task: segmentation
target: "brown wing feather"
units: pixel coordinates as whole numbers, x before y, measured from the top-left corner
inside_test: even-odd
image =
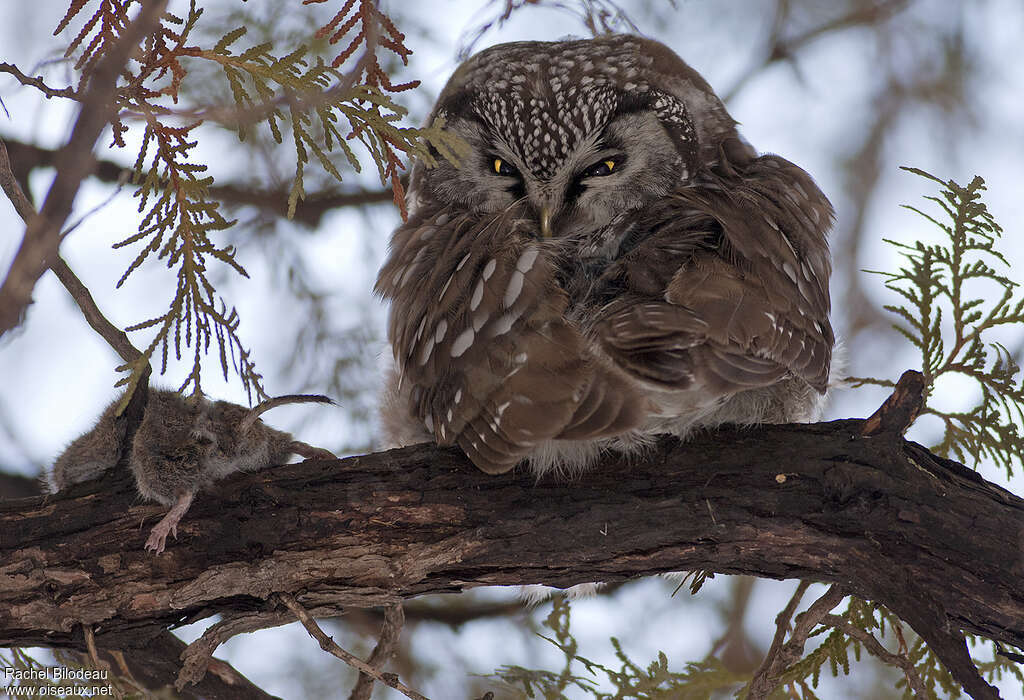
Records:
[[[680,189],[652,210],[639,228],[653,232],[634,246],[609,274],[621,279],[626,289],[618,301],[606,307],[595,329],[602,345],[617,363],[642,379],[684,389],[697,372],[708,389],[725,393],[769,385],[789,374],[803,379],[820,392],[826,387],[834,338],[828,317],[830,305],[827,284],[831,269],[824,235],[832,220],[832,207],[804,171],[779,157],[766,156],[752,161],[741,170],[723,174],[707,173],[701,184]]]

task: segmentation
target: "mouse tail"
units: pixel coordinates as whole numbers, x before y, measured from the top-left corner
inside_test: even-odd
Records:
[[[265,400],[251,409],[240,424],[240,433],[244,434],[259,418],[263,413],[279,406],[298,403],[323,403],[334,405],[334,401],[327,396],[311,394],[293,394],[275,397]]]

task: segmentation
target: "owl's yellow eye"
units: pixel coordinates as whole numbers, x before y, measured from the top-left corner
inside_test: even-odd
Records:
[[[584,171],[583,175],[586,177],[598,177],[610,175],[618,165],[619,161],[615,159],[607,159],[592,165]]]
[[[492,161],[493,173],[504,176],[517,176],[518,172],[515,167],[500,158],[496,157]]]

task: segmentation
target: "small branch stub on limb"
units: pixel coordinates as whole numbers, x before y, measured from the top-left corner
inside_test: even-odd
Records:
[[[924,377],[919,371],[907,370],[902,374],[895,387],[893,392],[876,412],[864,421],[861,434],[866,437],[888,434],[904,435],[918,416],[924,405],[924,396],[925,382]]]

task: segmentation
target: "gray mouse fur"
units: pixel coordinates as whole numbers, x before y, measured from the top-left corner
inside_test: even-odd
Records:
[[[158,553],[164,550],[167,534],[176,534],[176,527],[197,492],[223,477],[238,471],[251,471],[284,463],[293,453],[308,458],[334,458],[330,452],[293,439],[290,434],[266,426],[259,418],[260,413],[287,403],[315,402],[332,403],[327,397],[315,395],[289,395],[268,400],[251,409],[225,401],[211,401],[203,397],[184,397],[171,390],[150,389],[143,418],[132,441],[129,462],[140,496],[172,507],[170,512],[154,527],[145,548]],[[125,422],[117,420],[118,399],[108,406],[93,429],[76,439],[55,461],[51,474],[51,485],[55,491],[98,477],[117,464],[125,436]]]

